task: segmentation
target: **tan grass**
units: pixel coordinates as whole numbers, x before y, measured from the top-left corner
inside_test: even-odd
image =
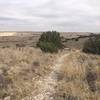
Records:
[[[19,100],[23,97],[28,95],[29,94],[33,91],[35,90],[36,86],[35,86],[38,79],[48,74],[51,69],[49,66],[51,66],[53,63],[56,56],[54,53],[53,55],[48,53],[46,54],[41,51],[41,50],[28,47],[24,47],[26,48],[0,48],[0,75],[2,75],[6,78],[8,78],[11,82],[11,84],[7,84],[7,87],[5,88],[2,87],[2,90],[0,90],[0,93],[4,89],[7,93],[3,92],[5,93],[2,92],[2,95],[0,94],[0,97],[4,97],[9,95],[11,96],[13,100]],[[3,74],[5,73],[6,75]]]
[[[55,61],[57,57],[59,57],[59,54],[52,54],[46,53],[47,54],[43,53],[40,49],[37,49],[29,47],[24,47],[26,48],[0,48],[0,83],[3,78],[5,85],[4,83],[2,87],[0,87],[0,97],[12,96],[11,97],[11,99],[14,100],[20,100],[25,97],[31,94],[32,93],[37,94],[38,90],[37,89],[39,88],[38,85],[39,80],[43,79],[46,76],[50,75],[50,72],[52,72],[52,66]],[[64,100],[69,98],[73,98],[73,100],[100,100],[100,56],[96,55],[92,55],[81,53],[83,52],[78,51],[74,50],[76,51],[72,51],[68,56],[67,55],[64,59],[61,63],[62,63],[59,70],[56,75],[59,75],[55,77],[59,77],[56,82],[57,82],[57,86],[55,86],[56,95],[55,93],[54,96],[55,100]],[[89,86],[86,79],[86,75],[89,69],[90,70],[97,74],[97,80],[95,81],[97,90],[95,91],[97,92],[92,92],[89,88]],[[63,55],[63,53],[60,54],[61,55]],[[7,81],[7,85],[6,83]]]
[[[100,86],[100,62],[99,64],[100,60],[100,57],[95,55],[90,55],[82,53],[80,51],[78,52],[74,52],[66,58],[65,59],[62,66],[61,67],[61,73],[63,73],[64,80],[63,78],[63,80],[58,82],[58,86],[57,91],[59,94],[64,93],[67,95],[69,95],[69,93],[72,97],[73,96],[78,98],[74,100],[100,100],[100,88],[97,86]],[[92,72],[95,72],[97,74],[96,87],[97,89],[95,93],[91,92],[91,89],[90,91],[89,86],[86,79],[86,74],[89,69],[92,69]],[[59,90],[60,87],[60,92]]]

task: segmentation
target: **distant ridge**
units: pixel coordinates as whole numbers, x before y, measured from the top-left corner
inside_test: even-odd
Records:
[[[0,36],[30,36],[39,35],[43,32],[0,32]]]
[[[23,31],[19,32],[21,31],[17,32],[18,31],[15,32],[11,31],[13,32],[7,31],[9,32],[5,31],[1,31],[3,32],[0,32],[0,36],[39,36],[44,32],[37,32],[29,31],[25,32],[27,31]],[[60,32],[61,36],[68,38],[77,37],[81,35],[82,36],[86,35],[85,36],[92,34],[90,33],[92,32]],[[99,33],[95,33],[93,34],[97,34]]]

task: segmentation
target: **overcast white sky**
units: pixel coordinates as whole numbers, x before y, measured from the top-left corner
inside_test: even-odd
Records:
[[[100,32],[100,0],[0,0],[0,30],[3,31],[44,31],[49,30],[66,31],[77,31]]]

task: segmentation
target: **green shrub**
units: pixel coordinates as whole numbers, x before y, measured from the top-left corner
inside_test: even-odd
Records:
[[[75,41],[79,41],[79,38],[75,38]]]
[[[59,52],[57,51],[63,47],[60,35],[58,32],[54,31],[47,31],[49,32],[44,32],[41,36],[37,44],[37,47],[40,47],[42,51],[47,52],[54,53],[55,52]]]
[[[84,43],[83,52],[87,53],[100,54],[100,36],[96,37],[98,36],[93,36],[95,37],[91,37]]]
[[[40,42],[39,48],[40,47],[42,51],[47,52],[52,52],[50,53],[57,52],[58,49],[57,48],[53,43],[47,42]]]

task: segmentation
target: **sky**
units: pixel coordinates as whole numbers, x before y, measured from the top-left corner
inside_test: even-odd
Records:
[[[80,31],[83,32],[100,32],[100,0],[0,0],[0,31],[44,31],[53,30],[65,32],[76,32]]]

